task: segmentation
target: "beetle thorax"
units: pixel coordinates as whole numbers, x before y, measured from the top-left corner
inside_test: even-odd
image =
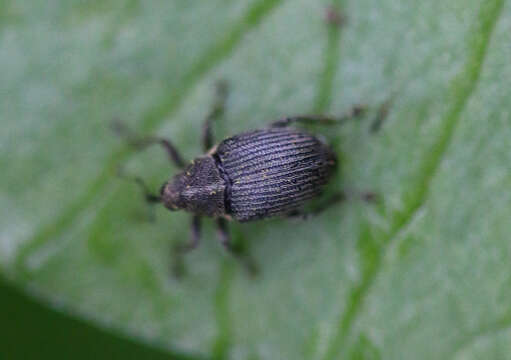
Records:
[[[224,194],[226,186],[224,181],[220,174],[214,159],[210,156],[200,158],[196,159],[181,172],[170,181],[162,187],[162,202],[168,209],[173,210],[182,209],[195,214],[209,216],[220,216],[225,214],[225,203]]]

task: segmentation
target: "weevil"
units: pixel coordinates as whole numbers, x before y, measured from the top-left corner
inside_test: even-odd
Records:
[[[242,255],[233,247],[228,228],[228,221],[248,222],[275,217],[292,217],[316,214],[344,198],[344,193],[336,193],[323,204],[308,213],[304,211],[304,205],[321,194],[337,168],[337,157],[332,148],[316,136],[291,126],[295,124],[311,124],[334,125],[341,124],[363,113],[365,107],[355,106],[346,115],[335,118],[319,115],[310,115],[285,117],[271,123],[266,127],[231,136],[214,145],[212,123],[224,112],[227,89],[226,83],[217,83],[217,97],[213,107],[203,123],[202,142],[205,153],[186,164],[179,152],[170,140],[158,137],[139,137],[117,121],[115,128],[119,134],[125,137],[131,145],[141,149],[153,144],[161,145],[180,172],[162,185],[159,194],[151,193],[140,177],[134,177],[135,181],[141,185],[148,203],[162,203],[169,211],[184,210],[192,214],[190,241],[178,244],[175,249],[176,261],[180,260],[179,256],[197,247],[200,239],[201,217],[209,217],[215,219],[222,245],[240,260]],[[248,268],[254,270],[253,262],[244,261]],[[372,195],[368,192],[365,197],[369,199]]]

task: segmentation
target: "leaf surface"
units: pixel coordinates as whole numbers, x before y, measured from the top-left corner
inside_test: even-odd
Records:
[[[150,344],[199,358],[260,359],[501,359],[511,355],[511,245],[509,241],[511,210],[511,121],[510,3],[503,0],[408,1],[404,0],[337,1],[334,5],[348,18],[345,28],[328,27],[323,18],[328,1],[284,0],[122,2],[113,0],[92,2],[2,2],[0,24],[0,66],[3,70],[0,85],[0,166],[0,265],[4,276],[52,306]],[[189,237],[189,215],[156,209],[157,223],[145,222],[147,211],[136,186],[114,176],[118,165],[145,178],[155,190],[175,171],[159,148],[135,154],[109,132],[110,119],[118,116],[142,133],[154,133],[171,138],[188,159],[201,154],[200,127],[213,101],[213,84],[224,78],[231,88],[225,116],[214,128],[218,139],[249,129],[261,127],[281,116],[311,112],[341,114],[355,104],[368,104],[372,109],[364,119],[341,128],[313,129],[331,141],[343,164],[331,189],[374,190],[382,196],[382,204],[372,206],[353,199],[309,221],[277,220],[231,226],[234,237],[245,240],[262,271],[252,280],[219,246],[212,223],[206,222],[201,247],[187,257],[188,275],[181,282],[169,277],[170,245]],[[368,132],[377,106],[392,99],[387,118],[376,134]]]

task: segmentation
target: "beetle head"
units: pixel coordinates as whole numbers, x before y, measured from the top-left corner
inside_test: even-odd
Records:
[[[220,176],[219,171],[212,157],[206,156],[207,157],[197,158],[180,173],[176,175],[168,182],[161,187],[160,194],[160,198],[165,207],[172,211],[181,209],[199,215],[214,216],[223,214],[225,210],[224,205],[224,194],[225,182]]]
[[[182,209],[185,207],[181,198],[181,195],[183,187],[181,179],[179,179],[179,174],[170,181],[167,182],[162,185],[160,191],[160,197],[163,204],[166,208],[172,211]]]

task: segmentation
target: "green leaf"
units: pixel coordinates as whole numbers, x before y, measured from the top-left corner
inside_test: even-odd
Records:
[[[341,29],[325,24],[324,15],[330,1],[286,0],[237,0],[126,2],[114,1],[0,2],[0,116],[2,127],[0,134],[0,266],[5,277],[54,307],[159,348],[207,359],[445,359],[508,359],[511,353],[511,222],[511,101],[510,3],[503,0],[383,0],[338,1],[334,4],[348,19]],[[338,129],[313,129],[331,140],[344,163],[332,189],[376,190],[383,199],[379,206],[351,200],[309,221],[276,220],[232,226],[232,234],[246,242],[263,272],[253,280],[221,249],[211,222],[205,225],[201,247],[187,257],[188,273],[180,282],[169,275],[171,245],[189,237],[189,215],[157,209],[157,223],[145,222],[147,210],[136,186],[114,176],[121,163],[129,172],[143,176],[155,190],[175,171],[159,148],[134,154],[108,131],[111,119],[118,116],[142,133],[156,133],[173,139],[188,159],[201,154],[199,128],[213,101],[213,85],[218,78],[228,80],[231,91],[225,116],[214,128],[218,138],[261,126],[283,115],[314,112],[340,114],[354,104],[365,103],[374,108],[391,99],[388,116],[377,134],[369,133],[373,111],[363,120]]]

